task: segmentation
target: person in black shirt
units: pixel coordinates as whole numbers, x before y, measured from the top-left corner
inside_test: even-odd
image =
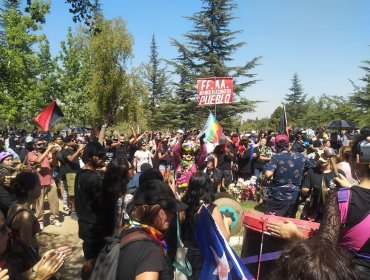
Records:
[[[252,157],[254,149],[253,144],[253,140],[252,142],[251,136],[247,136],[243,135],[238,148],[238,179],[241,178],[245,180],[248,180],[253,172],[252,167]]]
[[[122,280],[149,279],[155,280],[160,279],[168,279],[168,267],[165,259],[168,254],[167,245],[164,236],[176,212],[180,212],[188,208],[185,204],[177,200],[172,190],[165,182],[156,179],[147,181],[141,185],[135,194],[130,214],[132,221],[131,225],[124,226],[122,234],[123,237],[132,234],[141,235],[141,238],[131,242],[125,246],[120,250],[118,264],[117,279]]]
[[[124,134],[121,134],[120,138],[119,139],[119,143],[113,147],[113,159],[120,158],[124,158],[130,160],[130,147],[131,145],[129,141],[127,141]]]
[[[75,195],[76,211],[78,216],[79,236],[83,241],[83,251],[85,260],[84,261],[81,273],[81,279],[89,279],[91,273],[100,250],[102,249],[105,243],[104,241],[104,237],[109,234],[109,230],[104,227],[104,204],[102,178],[96,170],[105,166],[104,158],[105,156],[105,151],[103,146],[97,141],[92,141],[86,145],[82,157],[85,165],[79,172],[78,170],[74,185]]]
[[[336,177],[333,167],[330,161],[329,153],[331,148],[325,148],[321,154],[317,161],[317,165],[314,169],[309,169],[304,177],[301,190],[302,195],[306,196],[310,196],[306,202],[305,209],[302,214],[301,218],[307,220],[311,220],[320,223],[324,209],[324,207],[326,204],[328,192],[330,190],[334,190],[335,188],[334,178]],[[344,172],[340,170],[337,171],[345,176]]]
[[[226,137],[221,137],[219,141],[219,143],[215,148],[213,153],[216,157],[215,165],[216,163],[216,168],[222,171],[223,173],[224,182],[224,186],[227,187],[233,181],[232,168],[232,163],[235,162],[235,157],[236,151],[229,145]]]
[[[215,191],[220,192],[221,188],[222,180],[222,171],[218,170],[214,165],[214,157],[212,156],[208,156],[206,160],[207,165],[203,172],[207,174],[213,184],[214,188],[213,191]]]

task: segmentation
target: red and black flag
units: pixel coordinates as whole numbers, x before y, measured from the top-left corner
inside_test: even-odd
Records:
[[[35,118],[35,121],[40,125],[44,132],[45,131],[49,131],[51,126],[53,126],[60,118],[64,117],[64,115],[61,110],[59,106],[57,104],[55,100],[54,100]]]
[[[287,119],[286,114],[285,105],[283,105],[283,109],[282,116],[280,119],[279,126],[279,134],[288,134],[287,131]]]

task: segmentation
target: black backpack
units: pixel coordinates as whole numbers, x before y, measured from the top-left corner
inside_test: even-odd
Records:
[[[102,279],[113,280],[117,279],[117,274],[119,258],[120,250],[125,246],[133,242],[145,240],[155,242],[146,232],[141,230],[133,229],[134,230],[129,230],[121,235],[121,234],[106,238],[106,244],[99,254],[95,263],[94,268],[91,275],[89,279],[92,280],[100,280]]]

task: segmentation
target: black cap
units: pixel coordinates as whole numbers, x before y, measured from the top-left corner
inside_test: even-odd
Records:
[[[138,188],[136,192],[133,200],[135,205],[152,205],[159,204],[163,209],[174,212],[180,212],[186,209],[187,205],[177,200],[173,192],[169,186],[165,182],[155,179],[153,180],[149,180],[144,183]]]

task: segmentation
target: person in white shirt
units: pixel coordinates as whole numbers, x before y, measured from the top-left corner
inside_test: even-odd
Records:
[[[150,153],[152,152],[147,150],[146,142],[143,141],[138,144],[139,150],[136,151],[134,155],[134,167],[136,171],[137,172],[141,172],[140,168],[143,163],[148,163],[152,166],[153,166],[152,162],[152,158],[154,157],[154,154]]]

